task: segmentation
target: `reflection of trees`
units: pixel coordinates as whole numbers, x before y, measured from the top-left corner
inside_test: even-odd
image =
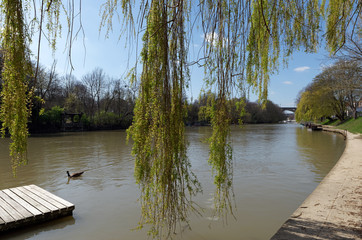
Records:
[[[311,165],[316,173],[323,177],[328,173],[338,160],[343,152],[345,145],[343,138],[338,135],[335,135],[331,133],[317,132],[310,132],[305,129],[300,128],[296,128],[296,140],[300,154],[305,162]]]

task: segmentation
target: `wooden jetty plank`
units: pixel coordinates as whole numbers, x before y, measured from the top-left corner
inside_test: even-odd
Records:
[[[6,211],[5,210],[5,209],[0,206],[0,215],[1,219],[5,222],[4,223],[14,222],[16,220]]]
[[[20,214],[10,205],[4,200],[0,197],[0,207],[1,205],[3,209],[16,221],[23,219],[23,216]]]
[[[4,192],[2,191],[0,191],[0,197],[16,210],[19,214],[25,218],[33,217],[33,214],[26,209],[18,203],[15,201]]]
[[[37,215],[41,215],[42,213],[42,212],[34,207],[30,204],[24,199],[22,198],[18,195],[11,191],[11,189],[6,189],[2,191],[4,192],[13,199],[35,216]]]
[[[32,189],[36,189],[38,191],[42,193],[48,197],[49,197],[59,202],[67,207],[74,207],[74,204],[71,203],[51,193],[35,185],[29,185]]]
[[[58,208],[61,209],[67,208],[68,207],[58,202],[53,199],[48,197],[40,192],[34,189],[29,186],[24,186],[24,188],[41,198],[45,201],[46,201]]]
[[[23,200],[29,203],[29,204],[41,212],[42,214],[46,214],[51,212],[51,210],[42,205],[38,202],[36,201],[32,198],[27,195],[18,188],[11,188],[10,190],[20,197],[20,198],[25,199]]]
[[[74,205],[69,202],[58,197],[34,185],[26,186],[8,189],[0,190],[0,233],[13,229],[23,227],[32,224],[40,223],[65,216],[71,215],[74,208]]]
[[[52,211],[56,211],[59,210],[59,209],[50,203],[46,201],[37,195],[32,192],[28,190],[24,187],[18,187],[18,189],[36,201],[45,207]]]

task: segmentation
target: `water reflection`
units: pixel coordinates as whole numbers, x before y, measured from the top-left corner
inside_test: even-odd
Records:
[[[66,228],[71,225],[75,224],[75,220],[72,216],[69,216],[58,219],[56,219],[50,222],[47,222],[39,224],[28,226],[24,228],[13,230],[4,234],[1,235],[1,239],[10,239],[15,238],[19,239],[24,238],[22,239],[31,238],[36,238],[36,237],[40,231],[46,234],[46,232],[53,231],[57,231],[62,230]],[[51,236],[49,236],[49,239],[51,239]]]
[[[192,168],[203,188],[203,194],[199,194],[194,200],[203,210],[203,216],[191,215],[189,220],[192,230],[180,226],[183,230],[182,235],[174,236],[174,239],[229,239],[233,240],[248,239],[269,239],[281,225],[312,191],[337,160],[344,148],[343,138],[333,134],[309,132],[296,125],[249,125],[242,128],[232,126],[231,133],[233,152],[234,188],[236,209],[235,214],[237,221],[230,218],[227,225],[214,216],[213,200],[215,188],[208,160],[209,148],[204,139],[211,135],[211,128],[205,127],[187,128],[186,135],[189,142],[188,154]],[[139,190],[133,178],[134,159],[130,154],[132,145],[125,142],[126,135],[124,131],[111,131],[107,132],[93,132],[50,135],[38,135],[29,139],[29,165],[20,167],[16,178],[12,177],[10,162],[8,155],[8,139],[0,139],[0,189],[24,185],[35,184],[75,204],[73,218],[67,218],[16,231],[0,239],[34,239],[38,240],[91,239],[120,239],[124,240],[147,239],[147,229],[132,232],[140,219]],[[87,170],[80,179],[72,179],[68,184],[67,169],[71,172]]]
[[[343,137],[337,134],[315,131],[311,131],[304,128],[296,128],[296,138],[298,146],[298,150],[303,160],[308,164],[310,168],[313,172],[317,173],[316,177],[320,180],[324,177],[335,164],[338,159],[335,155],[339,156],[344,152],[345,145]],[[334,150],[330,152],[330,146],[334,146]]]

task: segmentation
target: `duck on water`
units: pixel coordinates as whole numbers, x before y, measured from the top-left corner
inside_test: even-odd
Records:
[[[66,171],[69,178],[72,178],[81,176],[84,172],[85,171],[70,174],[69,171]]]

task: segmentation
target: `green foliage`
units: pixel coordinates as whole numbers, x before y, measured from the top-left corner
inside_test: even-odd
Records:
[[[26,158],[28,130],[27,125],[31,110],[31,105],[32,91],[29,87],[28,81],[32,74],[29,58],[29,52],[26,41],[31,39],[31,34],[34,29],[36,24],[42,25],[44,9],[42,5],[41,21],[38,20],[36,15],[29,26],[25,24],[26,13],[30,8],[29,1],[15,0],[5,0],[0,4],[1,14],[0,18],[5,21],[0,23],[0,28],[3,28],[1,32],[1,44],[4,62],[3,65],[2,77],[3,84],[1,94],[2,103],[0,111],[0,120],[2,124],[1,132],[4,137],[6,130],[9,132],[12,142],[10,144],[10,154],[12,161],[13,174],[15,175],[17,166],[28,163]],[[55,40],[57,37],[57,30],[60,30],[59,25],[59,9],[62,1],[44,0],[47,7],[47,14],[48,18],[46,27],[48,31],[52,44],[53,49],[55,49]],[[39,30],[40,34],[43,31]]]
[[[90,121],[89,117],[85,114],[83,114],[80,120],[82,124],[85,128],[88,128],[90,125]]]
[[[64,112],[64,108],[62,108],[58,106],[54,106],[51,110],[46,111],[41,115],[40,116],[42,121],[47,124],[53,125],[54,127],[59,129],[61,127],[62,123],[62,115]]]
[[[108,126],[118,126],[120,123],[120,117],[117,115],[111,112],[107,112],[101,111],[100,113],[95,115],[93,119],[93,123],[96,127],[100,128]],[[82,115],[82,118],[85,123],[86,120],[86,116],[84,119]]]
[[[352,19],[350,14],[361,14],[361,1],[356,1],[348,0],[350,1],[340,0],[330,0],[327,9],[327,27],[326,32],[327,36],[327,42],[331,52],[334,53],[340,49],[346,41],[346,33],[349,24]],[[356,19],[355,24],[357,20]]]
[[[81,103],[76,93],[70,93],[66,99],[64,109],[68,112],[77,113],[75,112],[80,112],[81,107]]]
[[[334,126],[338,124],[339,120],[331,118],[327,119],[324,120],[324,121],[319,124],[323,125],[329,125]]]
[[[74,115],[73,122],[77,123],[81,120],[80,119],[79,115],[76,115],[75,117]]]
[[[357,107],[362,95],[362,79],[361,77],[362,69],[357,62],[349,61],[339,61],[334,64],[324,69],[323,72],[316,76],[313,81],[302,94],[296,112],[296,121],[314,121],[319,118],[328,117],[335,115],[339,120],[343,121],[346,117],[346,112],[347,108],[353,112],[355,117],[357,116]]]
[[[362,134],[362,117],[360,117],[356,119],[352,118],[346,121],[341,124],[336,126],[337,128],[342,129],[348,130],[350,132],[354,133],[358,133]]]
[[[315,121],[322,118],[331,116],[335,113],[333,107],[336,101],[329,89],[324,86],[320,86],[312,90],[306,91],[302,94],[300,101],[297,106],[297,111],[296,109],[295,115],[296,121],[300,122],[305,121]]]
[[[270,101],[267,101],[264,108],[262,104],[261,104],[250,102],[246,102],[245,107],[245,113],[242,117],[243,122],[248,123],[277,123],[283,120],[285,120],[285,115],[281,109],[276,105]]]
[[[30,71],[30,67],[28,64],[28,52],[25,41],[25,27],[22,4],[22,0],[3,0],[1,6],[1,13],[4,17],[4,29],[1,36],[4,62],[2,74],[3,86],[1,94],[2,103],[0,111],[0,122],[2,122],[2,129],[1,127],[2,136],[4,136],[7,129],[11,137],[10,150],[10,154],[12,162],[13,174],[16,175],[16,169],[19,165],[28,163],[26,158],[28,130],[27,127],[28,118],[30,114],[29,107],[31,95],[29,91],[26,76]]]
[[[185,36],[184,27],[186,3],[181,1],[173,1],[168,3],[160,1],[152,1],[149,6],[143,6],[148,11],[145,15],[147,23],[146,31],[143,37],[143,48],[141,53],[143,66],[139,94],[134,112],[135,114],[132,126],[128,129],[128,136],[134,140],[133,151],[135,158],[135,178],[141,189],[142,218],[140,224],[140,228],[145,224],[150,224],[151,228],[149,232],[153,237],[169,237],[175,230],[178,223],[182,222],[187,223],[188,212],[194,208],[191,199],[200,189],[199,183],[190,169],[190,163],[186,153],[187,144],[184,132],[184,120],[186,112],[186,106],[183,100],[185,84],[188,79],[188,73],[186,63]],[[171,25],[167,23],[170,19],[175,22]],[[173,7],[168,8],[168,4]]]
[[[146,29],[143,38],[144,46],[141,53],[143,70],[140,81],[140,89],[133,124],[128,133],[135,140],[133,151],[136,157],[135,176],[142,190],[141,200],[143,212],[142,223],[151,223],[153,236],[161,234],[162,227],[166,224],[168,236],[174,229],[178,221],[187,222],[187,210],[192,206],[190,199],[199,189],[198,182],[190,170],[190,164],[186,155],[186,144],[183,122],[185,115],[184,89],[188,84],[189,73],[187,68],[188,40],[186,22],[194,22],[189,16],[200,16],[200,23],[205,34],[204,59],[207,86],[216,94],[203,113],[209,115],[213,130],[210,140],[210,156],[209,161],[214,170],[216,187],[216,210],[223,214],[223,208],[231,210],[229,197],[232,193],[232,152],[230,146],[230,125],[232,116],[232,107],[230,101],[234,85],[241,89],[248,85],[252,87],[262,101],[266,104],[268,84],[271,74],[278,69],[280,55],[286,61],[292,53],[302,47],[308,52],[316,52],[319,42],[322,16],[326,21],[326,31],[327,45],[331,53],[336,51],[344,44],[347,29],[355,27],[360,17],[362,6],[360,0],[302,1],[268,0],[216,0],[200,1],[194,14],[189,14],[193,8],[190,1],[174,0],[154,1],[141,1],[139,8],[140,27],[146,21]],[[2,134],[8,129],[12,140],[10,147],[14,172],[19,163],[26,163],[27,121],[30,107],[28,83],[26,76],[29,72],[27,67],[28,53],[25,39],[31,39],[34,28],[42,36],[43,16],[47,16],[46,26],[53,50],[60,29],[59,20],[61,6],[71,6],[64,12],[67,16],[69,32],[68,48],[71,52],[73,39],[74,4],[65,4],[61,1],[47,0],[41,1],[40,13],[35,16],[28,29],[24,22],[24,14],[32,8],[31,1],[25,1],[26,7],[22,6],[22,0],[3,0],[0,6],[2,23],[4,30],[1,35],[4,54],[2,101],[0,119],[3,123]],[[132,0],[107,0],[103,7],[102,24],[112,31],[112,20],[115,12],[120,4],[127,25],[133,30]],[[65,109],[76,112],[82,107],[78,97],[70,94]],[[308,98],[304,97],[305,106],[309,106],[300,117],[315,118],[319,114],[314,105],[310,104]],[[114,115],[99,114],[99,121],[114,121]],[[319,92],[316,96],[330,97]],[[336,105],[342,113],[343,107],[338,105]],[[133,80],[137,76],[132,73]]]
[[[210,144],[210,150],[209,163],[212,167],[214,176],[214,182],[216,186],[216,192],[214,198],[216,211],[220,216],[229,212],[233,214],[232,203],[233,192],[232,188],[233,172],[232,151],[230,139],[230,118],[228,118],[230,109],[225,99],[221,99],[217,101],[213,101],[211,108],[211,123],[213,130],[212,135],[209,140]]]

